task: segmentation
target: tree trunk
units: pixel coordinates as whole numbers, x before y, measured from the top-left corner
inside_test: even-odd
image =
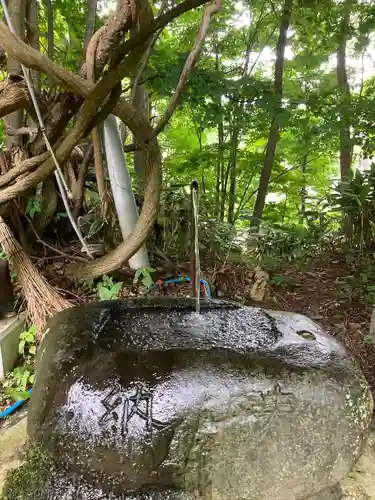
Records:
[[[133,89],[132,96],[132,102],[134,106],[140,115],[141,116],[148,121],[150,116],[150,107],[149,96],[147,91],[144,85],[138,85]],[[145,178],[146,174],[145,169],[146,165],[145,154],[144,150],[141,149],[134,151],[134,170],[136,174],[138,181],[140,187],[144,188]]]
[[[92,131],[92,137],[94,156],[95,170],[99,196],[101,204],[101,216],[104,220],[107,218],[109,207],[109,197],[106,184],[104,165],[102,150],[102,143],[100,131],[100,127],[95,127]]]
[[[234,221],[234,213],[236,194],[237,156],[239,129],[236,127],[232,132],[231,142],[230,165],[230,187],[229,192],[228,215],[228,223],[233,225]]]
[[[54,13],[53,9],[52,0],[42,0],[45,6],[47,18],[48,30],[47,36],[48,44],[48,58],[53,62],[54,54]],[[52,77],[49,77],[50,91],[49,90],[50,95],[54,95],[54,82]]]
[[[84,51],[85,55],[89,42],[93,35],[95,30],[96,17],[97,7],[97,0],[88,0],[88,12],[87,16],[85,36],[84,43]]]
[[[303,178],[303,186],[301,190],[301,222],[303,223],[305,219],[306,206],[307,190],[305,176],[307,170],[307,166],[309,153],[309,148],[310,146],[309,141],[307,136],[305,139],[304,149],[305,147],[305,152],[303,158],[301,167],[301,171]]]
[[[215,215],[218,221],[221,219],[221,193],[222,171],[224,167],[223,160],[224,127],[223,118],[221,114],[220,119],[218,126],[218,156],[216,172],[216,196]],[[219,72],[221,68],[219,51],[219,47],[217,44],[216,49],[216,71]],[[222,104],[221,100],[222,96],[220,95],[217,101],[218,108],[222,111]]]
[[[263,213],[270,178],[275,156],[277,144],[280,136],[279,116],[282,110],[283,77],[285,50],[287,39],[287,33],[289,26],[291,17],[293,0],[285,0],[284,5],[276,51],[275,76],[274,82],[275,102],[275,114],[271,124],[268,141],[265,159],[260,179],[258,192],[253,214],[253,226],[259,226]]]
[[[352,0],[346,0],[343,5],[343,9],[339,37],[339,46],[337,52],[337,82],[340,93],[340,163],[341,179],[345,178],[351,165],[352,155],[352,145],[350,129],[351,119],[350,121],[351,109],[351,97],[346,68],[346,52],[349,30],[350,16],[352,4]]]
[[[29,0],[27,7],[27,38],[30,45],[34,48],[39,51],[40,50],[39,29],[38,9],[38,5],[37,0]],[[31,71],[31,74],[34,87],[38,93],[40,89],[40,72],[36,71]]]
[[[221,212],[220,216],[221,220],[224,220],[227,197],[227,193],[228,181],[230,170],[231,165],[230,160],[229,160],[226,168],[225,169],[223,164],[222,173],[222,178],[221,199]]]
[[[51,61],[54,57],[54,15],[52,1],[50,0],[44,0],[44,2],[46,9],[47,13],[48,31],[48,57]]]
[[[23,42],[25,39],[25,28],[26,6],[26,0],[13,0],[8,2],[8,10],[16,34]],[[22,109],[21,109],[10,114],[6,118],[6,125],[10,127],[11,129],[16,130],[22,127],[24,113]],[[9,75],[22,75],[21,64],[16,60],[10,57],[9,56],[7,64],[7,70]],[[7,149],[9,149],[13,146],[21,147],[23,142],[22,136],[18,135],[7,136]]]
[[[216,177],[216,204],[215,215],[218,220],[223,220],[221,216],[221,204],[222,194],[221,192],[223,175],[224,165],[223,153],[224,135],[224,129],[223,120],[221,117],[218,127],[218,155]]]
[[[52,221],[56,211],[58,204],[58,195],[56,189],[56,185],[54,176],[52,176],[43,182],[43,186],[42,193],[42,208],[41,213],[36,215],[34,219],[33,224],[35,230],[40,237],[42,236],[45,230]]]
[[[89,165],[93,152],[93,148],[92,143],[86,151],[83,159],[79,167],[77,180],[75,192],[71,193],[73,194],[72,206],[73,204],[73,215],[76,220],[80,214],[81,209],[83,200],[84,194],[85,181]]]

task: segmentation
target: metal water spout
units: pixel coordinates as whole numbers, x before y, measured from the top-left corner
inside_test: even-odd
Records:
[[[192,233],[193,247],[193,260],[192,258],[193,267],[192,271],[193,277],[192,282],[193,288],[193,292],[196,299],[196,312],[199,313],[200,311],[200,267],[199,244],[199,185],[197,181],[193,181],[191,184],[192,210],[193,212],[193,224],[192,222],[193,229]]]

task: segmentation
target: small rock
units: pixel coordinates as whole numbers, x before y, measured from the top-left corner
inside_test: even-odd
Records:
[[[269,289],[269,275],[267,272],[258,270],[254,274],[254,278],[255,282],[251,290],[250,295],[251,299],[255,301],[262,301],[268,298],[270,294]]]

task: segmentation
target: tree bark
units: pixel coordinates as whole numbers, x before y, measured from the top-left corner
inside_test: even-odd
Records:
[[[43,184],[42,195],[42,209],[40,214],[36,214],[33,223],[34,229],[40,238],[45,230],[52,221],[58,206],[58,196],[56,188],[55,180],[53,176],[51,177],[45,180]],[[27,235],[32,238],[31,232]]]
[[[44,0],[44,4],[46,9],[47,17],[48,30],[47,34],[48,48],[48,58],[53,62],[54,54],[54,13],[53,9],[52,0]],[[51,90],[54,88],[53,84],[53,80],[51,76],[49,78],[50,89],[50,93],[53,94],[55,93]]]
[[[148,93],[144,85],[138,85],[132,89],[132,101],[133,105],[141,116],[146,120],[149,121],[150,117],[150,103]],[[142,149],[138,149],[134,151],[134,170],[136,174],[139,186],[144,189],[145,177],[145,153]],[[134,135],[133,140],[134,142]]]
[[[222,116],[218,125],[218,155],[216,177],[216,205],[215,214],[218,220],[223,220],[221,213],[222,191],[222,187],[224,164],[223,152],[224,138],[224,126]]]
[[[92,137],[94,156],[96,177],[99,195],[101,203],[101,215],[103,219],[106,219],[109,206],[109,199],[106,187],[102,149],[102,144],[99,127],[94,127],[92,131]],[[95,65],[97,50],[102,34],[102,30],[98,30],[92,38],[91,38],[87,48],[86,54],[87,76],[88,80],[95,83],[96,79],[96,67]]]
[[[54,15],[52,1],[50,0],[44,0],[44,2],[46,9],[47,13],[48,31],[48,58],[52,61],[53,61],[54,55]]]
[[[27,38],[30,45],[35,49],[40,50],[39,28],[38,9],[38,5],[37,0],[28,0],[27,11]],[[31,74],[34,87],[38,93],[40,89],[40,80],[41,76],[39,71],[32,71]]]
[[[224,167],[223,160],[224,129],[223,118],[221,114],[217,129],[218,139],[218,155],[216,171],[216,194],[215,215],[217,220],[221,220],[221,193],[222,171]],[[219,46],[217,43],[216,48],[216,70],[218,74],[221,69],[220,57],[219,50]],[[217,101],[218,108],[222,111],[222,104],[221,100],[222,96],[220,95]]]
[[[351,122],[350,118],[351,112],[351,96],[346,67],[346,52],[348,39],[350,18],[352,4],[352,0],[346,0],[343,5],[343,9],[339,35],[339,46],[337,52],[337,82],[340,93],[340,164],[341,180],[347,176],[352,160],[352,145],[350,129]]]
[[[97,0],[88,0],[88,12],[87,16],[85,36],[84,43],[84,52],[86,55],[86,51],[89,43],[94,33],[95,29],[96,16],[97,8]]]
[[[8,11],[16,34],[23,42],[25,39],[25,28],[26,6],[26,0],[13,0],[8,2]],[[20,109],[6,116],[6,125],[15,130],[22,127],[24,113],[22,109]],[[22,75],[21,64],[15,59],[8,56],[7,69],[9,75]],[[23,140],[22,136],[7,136],[7,149],[9,149],[13,146],[21,147]]]
[[[236,126],[232,132],[231,142],[230,165],[230,186],[229,191],[228,214],[228,223],[233,225],[234,221],[234,212],[236,196],[236,186],[237,164],[238,138],[239,138],[239,128]]]
[[[263,168],[261,173],[258,192],[253,214],[253,226],[259,226],[262,217],[270,178],[274,162],[277,144],[279,139],[280,133],[279,117],[282,110],[283,78],[285,51],[287,40],[287,33],[290,22],[292,10],[293,0],[285,0],[283,9],[276,51],[275,76],[274,81],[275,109],[274,117],[271,124],[265,158]]]
[[[81,209],[84,195],[84,189],[86,177],[89,165],[93,152],[93,146],[92,144],[88,146],[83,159],[79,167],[77,181],[75,189],[76,190],[72,193],[73,197],[72,203],[73,205],[73,215],[76,220],[80,214]]]
[[[309,143],[308,139],[306,139],[305,144],[305,154],[304,154],[301,168],[301,172],[303,176],[303,186],[301,189],[301,222],[303,223],[305,218],[306,206],[307,190],[305,176],[307,168],[308,157],[309,153]]]

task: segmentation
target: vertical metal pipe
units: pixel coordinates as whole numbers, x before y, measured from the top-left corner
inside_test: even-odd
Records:
[[[194,255],[192,260],[194,268],[192,270],[192,280],[193,290],[196,300],[196,312],[200,313],[200,267],[199,244],[199,185],[197,181],[193,181],[191,184],[191,191],[193,214],[193,232],[193,251]]]

